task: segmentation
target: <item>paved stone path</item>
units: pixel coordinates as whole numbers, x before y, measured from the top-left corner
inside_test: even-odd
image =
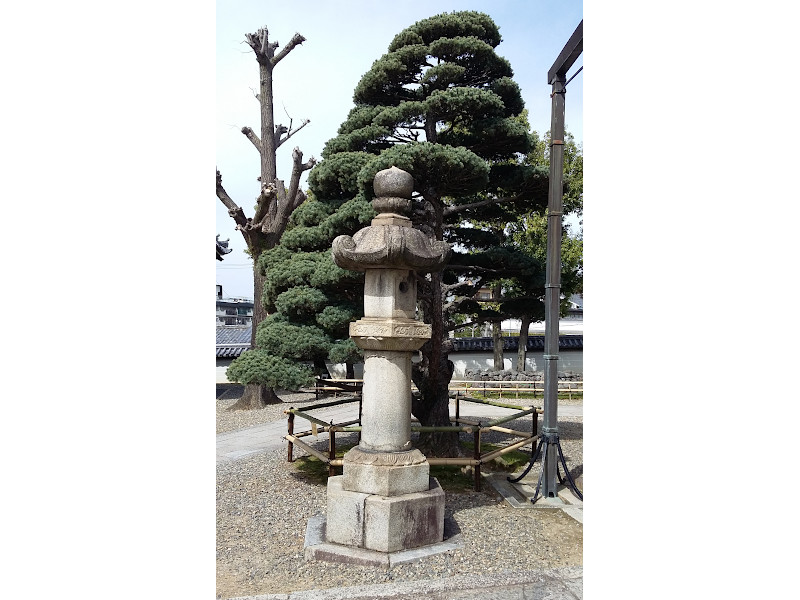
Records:
[[[278,449],[286,447],[286,442],[283,438],[287,432],[287,418],[280,420],[239,430],[217,434],[217,463],[236,460],[256,453]],[[358,405],[354,403],[315,410],[309,414],[327,422],[333,421],[338,423],[358,418]],[[300,418],[296,418],[296,431],[308,430],[307,422]],[[319,433],[321,439],[327,439],[327,433]]]
[[[484,575],[463,575],[425,581],[393,583],[295,592],[287,594],[271,594],[236,598],[231,600],[335,600],[366,599],[417,600],[424,597],[428,600],[581,600],[583,596],[583,567],[568,567],[492,576]]]

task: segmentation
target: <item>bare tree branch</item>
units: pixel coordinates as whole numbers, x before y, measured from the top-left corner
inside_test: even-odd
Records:
[[[261,141],[255,133],[250,127],[246,126],[242,128],[241,132],[248,138],[258,151],[259,153],[263,153],[263,149]]]
[[[307,39],[298,33],[295,33],[290,41],[271,61],[273,66],[277,65],[277,63],[281,60],[296,46],[303,43]]]
[[[246,40],[256,55],[258,62],[267,66],[271,69],[277,61],[273,61],[274,51],[279,46],[278,42],[269,42],[269,32],[266,26],[260,29],[255,33],[245,35]],[[284,57],[286,53],[282,53]]]
[[[289,128],[282,124],[275,124],[275,130],[273,136],[275,150],[282,144],[281,137],[284,133],[288,132]],[[291,128],[291,122],[290,125]]]
[[[262,183],[261,191],[257,200],[256,210],[250,228],[256,230],[261,230],[264,223],[269,217],[270,205],[274,202],[275,190],[274,183]]]
[[[280,234],[283,230],[283,224],[280,222],[285,211],[286,201],[286,191],[282,180],[276,179],[272,185],[274,195],[269,204],[269,218],[265,219],[261,227],[261,231],[266,234]],[[285,219],[288,221],[288,214]]]
[[[310,123],[310,119],[305,119],[299,127],[293,130],[291,128],[291,119],[290,121],[290,125],[288,130],[288,134],[282,139],[276,139],[276,148],[281,145],[296,133],[308,124]],[[283,127],[281,124],[279,127]],[[286,133],[286,131],[283,132]]]
[[[295,196],[291,207],[290,212],[292,212],[304,202],[307,198],[306,194],[302,190],[298,190],[297,194]]]
[[[316,164],[316,160],[312,156],[307,163],[302,163],[303,154],[298,147],[295,147],[292,154],[293,162],[293,166],[288,193],[288,197],[292,206],[296,205],[296,197],[298,193],[300,176],[305,171],[310,169]]]
[[[245,39],[255,54],[258,62],[271,67],[271,62],[269,56],[267,55],[268,47],[268,29],[265,27],[260,29],[255,33],[249,34],[245,34]]]
[[[238,228],[246,227],[248,220],[245,216],[242,208],[237,205],[229,196],[222,185],[222,180],[220,172],[217,169],[216,174],[216,190],[217,196],[228,209],[228,213],[234,220]]]

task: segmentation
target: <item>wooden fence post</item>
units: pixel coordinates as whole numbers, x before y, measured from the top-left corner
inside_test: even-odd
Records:
[[[481,455],[480,446],[480,424],[474,432],[474,458],[479,461],[480,459]],[[479,462],[473,467],[474,475],[474,485],[475,491],[481,492],[481,464]]]
[[[294,423],[294,417],[295,417],[294,413],[289,413],[288,419],[288,423],[287,427],[289,435],[293,435]],[[290,441],[288,441],[288,456],[287,458],[288,462],[293,462],[293,443]]]
[[[329,458],[331,462],[336,458],[335,445],[335,432],[333,422],[332,420],[329,430]],[[335,474],[335,468],[330,461],[329,463],[329,477],[333,477]]]

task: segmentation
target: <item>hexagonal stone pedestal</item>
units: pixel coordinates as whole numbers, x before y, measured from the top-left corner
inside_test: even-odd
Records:
[[[429,478],[429,490],[394,496],[384,496],[344,490],[343,486],[344,475],[328,478],[327,520],[326,537],[327,542],[383,552],[391,552],[410,549],[437,543],[443,541],[445,497],[443,491],[436,478]]]

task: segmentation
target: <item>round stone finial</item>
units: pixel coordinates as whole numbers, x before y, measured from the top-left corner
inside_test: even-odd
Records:
[[[391,168],[380,171],[374,176],[373,186],[374,192],[376,197],[393,197],[406,198],[410,199],[414,188],[414,180],[410,173],[393,166]]]
[[[373,185],[376,196],[372,199],[372,205],[377,214],[372,220],[371,225],[356,232],[353,237],[342,235],[333,240],[332,253],[335,264],[342,268],[357,271],[376,269],[413,270],[423,272],[440,271],[448,261],[453,251],[447,242],[428,238],[421,230],[413,228],[411,220],[407,215],[411,213],[412,207],[411,195],[414,188],[414,180],[410,173],[393,166],[377,173],[374,178]]]

